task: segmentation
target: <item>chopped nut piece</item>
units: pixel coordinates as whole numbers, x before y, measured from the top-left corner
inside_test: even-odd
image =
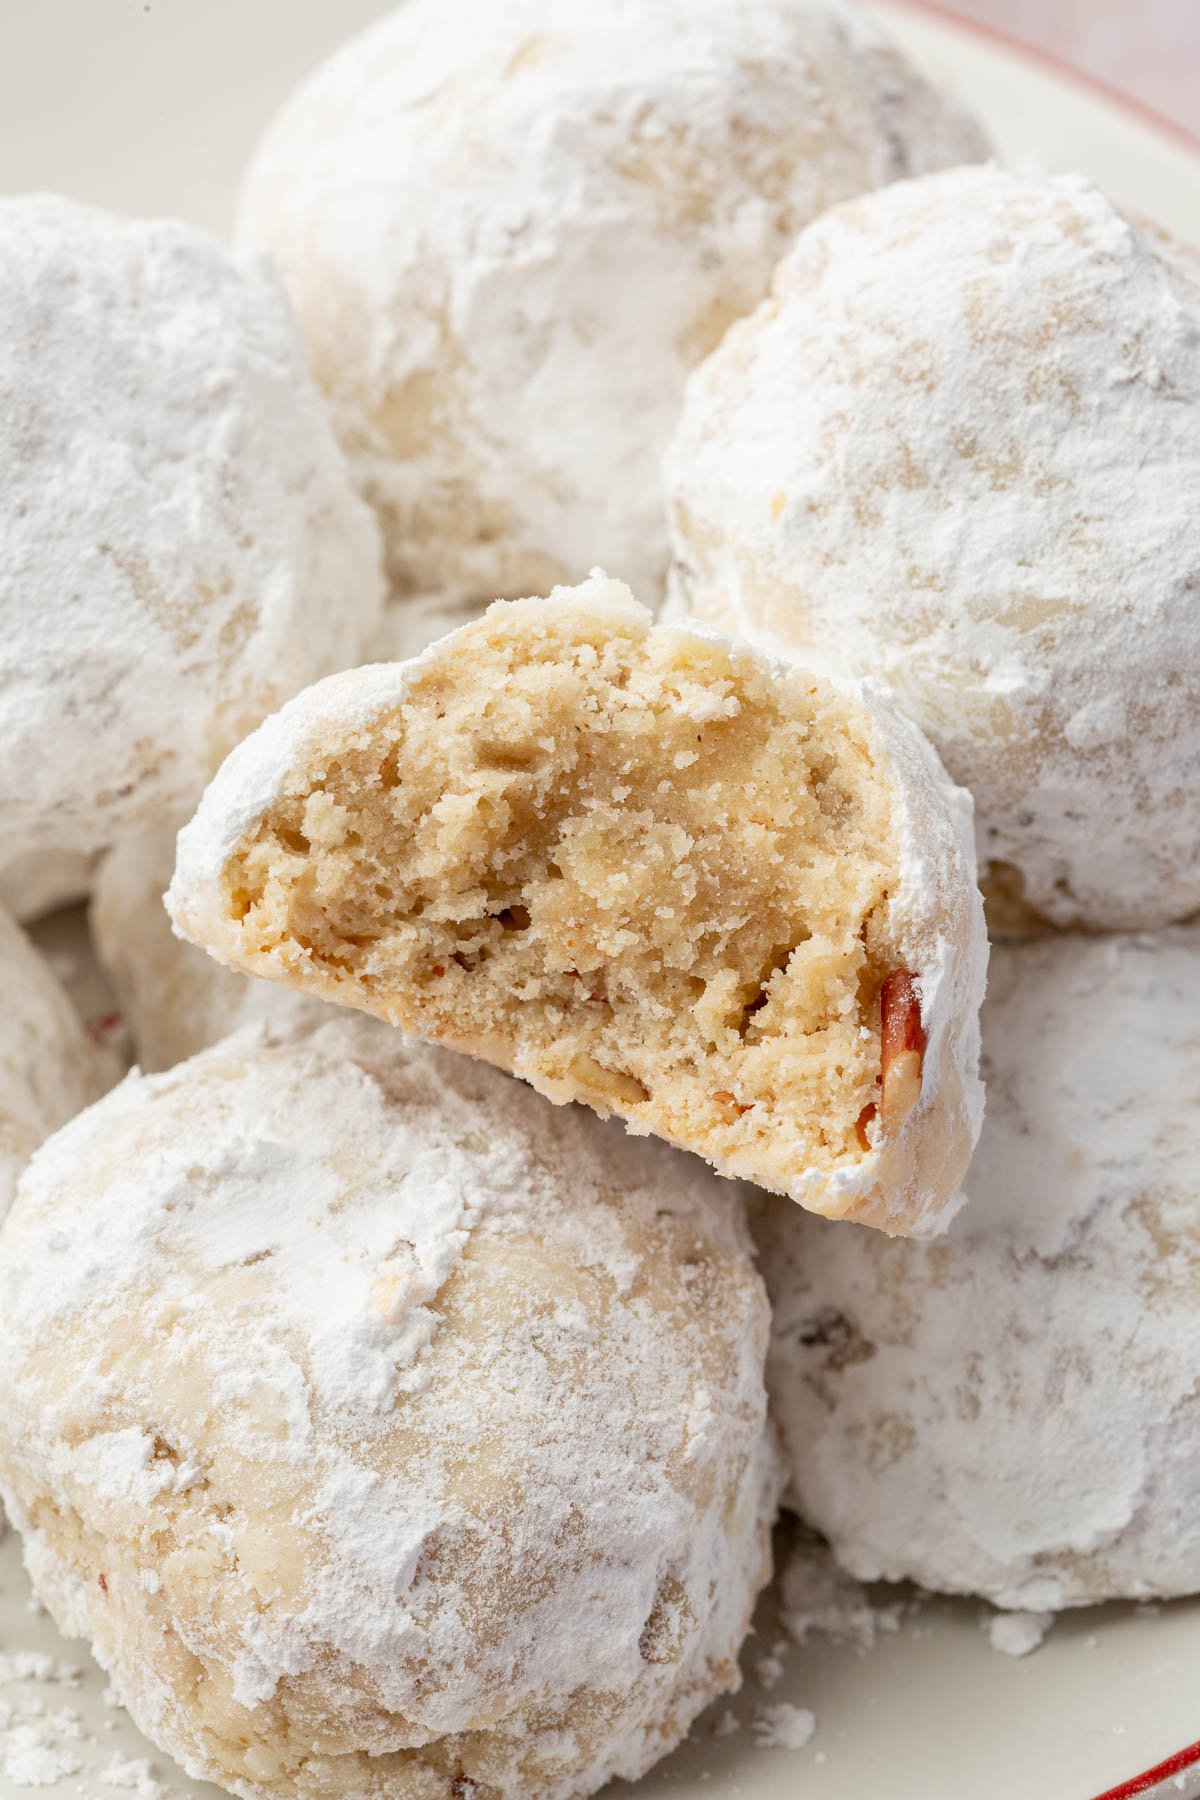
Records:
[[[885,979],[881,992],[882,1072],[881,1113],[886,1131],[893,1132],[900,1128],[920,1097],[923,1059],[926,1041],[914,977],[908,971],[895,971]]]
[[[649,1099],[649,1091],[639,1080],[624,1072],[606,1068],[590,1056],[578,1054],[571,1061],[570,1076],[584,1091],[586,1103],[603,1112],[612,1107],[638,1105]]]
[[[724,1109],[727,1115],[728,1122],[733,1122],[734,1118],[742,1116],[751,1110],[751,1104],[739,1102],[731,1092],[726,1090],[716,1090],[711,1098]]]

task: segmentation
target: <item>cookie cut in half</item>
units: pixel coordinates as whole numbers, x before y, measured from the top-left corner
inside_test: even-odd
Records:
[[[976,1060],[986,944],[971,849],[970,800],[949,782],[924,740],[871,685],[823,681],[699,627],[658,627],[623,585],[600,576],[540,600],[503,603],[410,662],[353,670],[307,690],[231,754],[184,833],[167,904],[178,930],[228,964],[358,1008],[516,1072],[557,1103],[577,1100],[704,1156],[723,1174],[754,1180],[826,1215],[853,1217],[902,1235],[932,1230],[965,1170],[983,1110]]]

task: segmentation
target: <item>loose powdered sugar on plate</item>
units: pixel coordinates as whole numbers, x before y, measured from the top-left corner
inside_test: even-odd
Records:
[[[797,1751],[807,1747],[816,1729],[816,1718],[812,1711],[785,1702],[761,1706],[754,1715],[753,1725],[756,1742],[763,1748]]]
[[[894,1634],[899,1631],[906,1615],[916,1611],[920,1601],[910,1596],[875,1603],[864,1585],[838,1566],[829,1547],[797,1525],[790,1537],[787,1553],[780,1567],[778,1592],[781,1623],[791,1640],[802,1647],[821,1639],[852,1645],[861,1652],[873,1649],[881,1633]]]
[[[1053,1623],[1055,1615],[1051,1613],[1017,1612],[995,1613],[985,1621],[991,1647],[998,1652],[1013,1657],[1025,1657],[1040,1647]]]
[[[85,1667],[52,1651],[6,1648],[0,1641],[0,1783],[15,1791],[67,1788],[70,1794],[98,1800],[103,1790],[123,1791],[139,1800],[169,1800],[172,1791],[160,1780],[147,1757],[129,1757],[113,1750],[109,1733],[113,1719],[101,1719],[94,1683],[85,1691]]]

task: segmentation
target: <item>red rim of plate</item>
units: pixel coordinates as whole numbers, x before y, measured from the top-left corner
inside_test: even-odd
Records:
[[[1131,1779],[1096,1796],[1094,1800],[1135,1800],[1136,1796],[1148,1795],[1163,1782],[1200,1765],[1200,1741],[1175,1753],[1142,1774]]]
[[[1069,64],[1052,53],[1022,41],[1005,32],[976,20],[965,18],[935,0],[886,0],[887,6],[919,15],[927,15],[954,31],[998,47],[1015,58],[1040,67],[1061,80],[1127,114],[1189,152],[1200,153],[1200,136],[1178,121],[1160,113],[1146,103],[1098,78]],[[1137,1796],[1148,1796],[1162,1783],[1200,1765],[1200,1741],[1172,1754],[1148,1770],[1095,1796],[1093,1800],[1137,1800]]]
[[[975,37],[1035,67],[1131,116],[1139,123],[1174,141],[1174,146],[1200,155],[1200,135],[1181,122],[1156,110],[1149,104],[1098,77],[1067,62],[1053,53],[1028,43],[998,28],[959,14],[934,0],[883,0],[886,7],[929,17],[949,29],[967,37]]]

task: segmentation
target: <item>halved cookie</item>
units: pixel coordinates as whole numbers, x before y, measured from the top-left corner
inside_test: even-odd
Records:
[[[413,661],[352,671],[307,690],[230,756],[183,835],[168,905],[178,930],[227,963],[357,1007],[516,1072],[556,1102],[580,1100],[823,1212],[906,1233],[931,1230],[961,1180],[980,1122],[977,1021],[987,950],[971,852],[969,800],[949,783],[926,743],[870,685],[823,681],[700,628],[658,626],[622,585],[599,576],[545,600],[499,604]]]

